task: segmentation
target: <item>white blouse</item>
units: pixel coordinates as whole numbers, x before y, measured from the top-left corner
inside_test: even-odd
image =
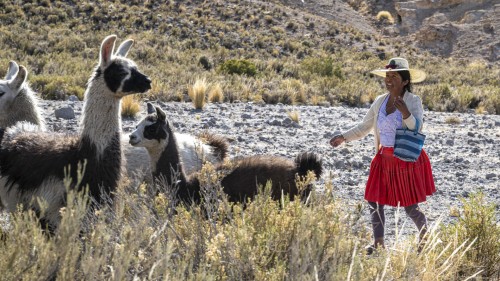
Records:
[[[394,147],[395,141],[396,129],[402,128],[402,115],[400,111],[396,109],[393,113],[387,114],[386,110],[386,106],[388,101],[388,96],[380,107],[377,122],[377,126],[379,130],[380,138],[380,144],[384,147]]]
[[[371,132],[374,134],[374,145],[375,151],[378,151],[380,143],[380,131],[378,128],[378,117],[380,110],[382,104],[389,94],[388,92],[387,94],[381,95],[377,97],[364,117],[363,120],[348,130],[343,132],[342,134],[347,142],[350,142],[362,138]],[[423,118],[423,108],[421,98],[415,95],[410,92],[406,92],[403,98],[411,114],[407,119],[403,119],[403,128],[415,129],[416,121],[418,119],[419,124],[423,124],[422,120]],[[424,125],[420,125],[418,130],[421,132]]]

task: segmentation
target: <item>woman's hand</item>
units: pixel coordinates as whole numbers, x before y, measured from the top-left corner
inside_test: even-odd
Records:
[[[343,143],[344,141],[345,143],[345,138],[341,135],[337,135],[335,136],[330,140],[330,144],[332,147],[336,147]]]
[[[395,99],[394,103],[395,107],[401,112],[403,119],[407,119],[411,114],[408,109],[406,104],[401,96],[399,96]]]

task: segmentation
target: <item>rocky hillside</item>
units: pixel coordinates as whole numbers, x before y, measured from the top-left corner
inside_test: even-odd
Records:
[[[302,7],[314,14],[343,23],[361,30],[367,33],[380,34],[386,38],[391,38],[435,55],[444,57],[461,58],[481,58],[493,64],[499,64],[500,58],[500,2],[496,0],[445,0],[441,1],[429,0],[404,1],[386,0],[371,0],[367,1],[351,0],[346,1],[332,0],[284,0],[283,2],[298,8]],[[375,18],[379,11],[389,11],[394,18],[395,24],[382,24]]]

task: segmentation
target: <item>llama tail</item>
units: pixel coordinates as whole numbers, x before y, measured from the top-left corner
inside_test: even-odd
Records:
[[[299,176],[303,176],[307,175],[307,172],[311,170],[315,173],[316,177],[316,178],[320,178],[322,174],[323,170],[322,165],[322,161],[320,157],[314,153],[310,152],[303,152],[296,157],[295,161]]]
[[[213,148],[214,152],[218,156],[221,161],[226,158],[228,151],[228,146],[229,146],[227,141],[224,137],[217,135],[212,134],[206,131],[202,132],[198,137],[202,139],[205,143]]]

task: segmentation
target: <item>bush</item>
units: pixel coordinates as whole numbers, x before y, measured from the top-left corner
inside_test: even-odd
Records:
[[[302,70],[311,74],[315,74],[321,76],[325,76],[330,77],[334,75],[334,63],[333,58],[329,57],[325,58],[323,57],[320,57],[316,58],[306,58],[301,64],[301,66]]]
[[[43,99],[54,100],[62,100],[66,99],[66,96],[75,95],[82,99],[84,90],[83,88],[77,86],[73,86],[73,81],[74,77],[67,76],[45,75],[41,75],[37,76],[34,76],[31,80],[34,89],[40,93]]]
[[[471,248],[465,255],[465,259],[461,264],[461,272],[465,277],[480,271],[483,277],[498,277],[500,273],[500,226],[497,222],[497,214],[495,204],[486,202],[483,194],[479,193],[471,195],[468,200],[462,198],[463,210],[457,222],[454,224],[443,227],[443,240],[444,244],[451,243],[455,245],[460,245],[466,241],[471,242],[475,240]]]
[[[213,66],[209,58],[205,56],[201,56],[199,60],[199,64],[203,66],[202,67],[206,70],[211,70]]]
[[[377,15],[376,17],[379,22],[386,21],[391,24],[394,24],[394,19],[391,14],[387,11],[380,11]]]
[[[223,63],[220,67],[220,71],[224,73],[231,74],[245,75],[248,76],[252,77],[256,75],[257,73],[257,69],[255,64],[247,60],[241,60],[231,59],[233,60],[228,60]]]

